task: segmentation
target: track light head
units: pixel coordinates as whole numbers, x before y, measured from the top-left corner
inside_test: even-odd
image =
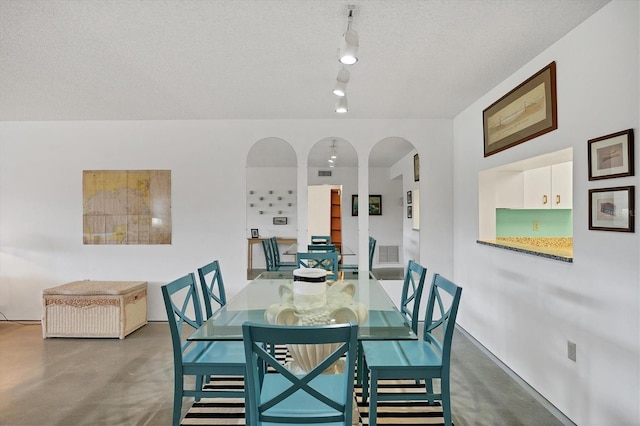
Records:
[[[348,110],[348,105],[347,98],[346,96],[339,98],[335,111],[337,113],[346,113]]]
[[[344,35],[344,39],[342,47],[340,50],[339,58],[339,62],[345,65],[351,65],[355,64],[358,60],[357,56],[359,44],[359,37],[356,31],[349,28]]]

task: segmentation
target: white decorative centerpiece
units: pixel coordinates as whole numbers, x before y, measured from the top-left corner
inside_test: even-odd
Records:
[[[269,324],[288,325],[319,325],[339,323],[358,323],[366,321],[368,314],[366,307],[352,300],[355,293],[355,284],[347,282],[336,282],[331,285],[326,284],[326,271],[318,268],[303,268],[294,270],[294,281],[280,285],[279,291],[282,303],[271,305],[265,312],[265,322]],[[293,371],[309,371],[313,368],[334,350],[334,345],[325,344],[321,345],[289,345],[289,350],[294,359],[288,366]]]
[[[301,268],[293,271],[293,305],[297,312],[302,313],[308,313],[319,310],[325,307],[327,303],[326,292],[327,294],[327,286],[326,279],[327,271],[319,268]]]

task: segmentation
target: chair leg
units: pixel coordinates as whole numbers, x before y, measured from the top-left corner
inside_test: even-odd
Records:
[[[441,381],[441,398],[442,406],[444,421],[444,426],[452,426],[451,410],[450,391],[450,384],[448,379],[442,378]]]
[[[196,391],[201,392],[203,389],[203,380],[204,376],[200,375],[196,376],[196,382],[195,387]],[[195,396],[195,401],[198,402],[200,401],[201,397],[198,395]]]
[[[357,350],[356,363],[357,368],[356,375],[356,385],[363,385],[363,375],[366,371],[364,360],[364,353],[361,342],[358,342]]]
[[[433,379],[429,377],[425,378],[425,386],[428,397],[427,401],[429,405],[434,405],[435,403],[435,399],[433,395],[434,394],[433,383]]]
[[[371,392],[369,406],[369,426],[376,426],[377,422],[377,414],[378,392],[377,386],[378,380],[378,374],[376,370],[372,370],[369,372],[371,384]]]
[[[369,394],[369,373],[367,370],[366,361],[361,364],[358,365],[361,366],[363,371],[362,374],[364,374],[362,381],[362,402],[366,404]]]
[[[181,375],[176,375],[174,383],[174,390],[173,423],[172,421],[173,426],[179,426],[180,424],[181,413],[182,405],[182,394],[184,387],[184,377]]]

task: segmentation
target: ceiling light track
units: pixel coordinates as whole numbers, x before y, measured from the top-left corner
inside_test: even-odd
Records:
[[[345,113],[348,111],[347,92],[347,86],[351,77],[349,70],[345,67],[355,64],[358,60],[359,37],[357,32],[352,28],[354,12],[357,6],[351,5],[347,5],[347,27],[343,36],[342,45],[338,52],[338,59],[341,65],[336,81],[333,92],[339,98],[335,110],[338,113]]]

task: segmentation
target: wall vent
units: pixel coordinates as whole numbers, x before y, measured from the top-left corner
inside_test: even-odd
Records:
[[[399,263],[399,246],[395,245],[391,246],[378,246],[378,263]]]
[[[332,175],[332,171],[328,170],[319,170],[318,172],[318,176],[321,177],[331,177]]]

